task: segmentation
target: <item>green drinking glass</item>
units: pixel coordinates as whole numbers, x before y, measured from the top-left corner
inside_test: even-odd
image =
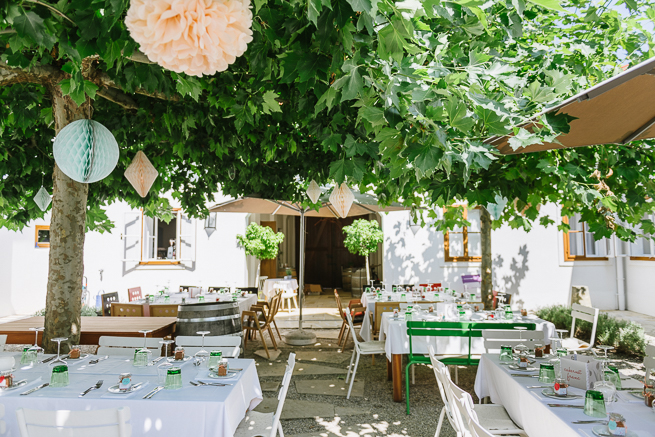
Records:
[[[508,320],[513,320],[514,317],[513,312],[511,309],[507,309],[505,312],[505,319]]]
[[[466,321],[467,319],[465,311],[461,310],[459,312],[459,321]]]
[[[210,354],[207,366],[209,368],[217,368],[220,361],[222,357],[222,351],[218,350],[214,350],[210,352]]]
[[[568,355],[568,351],[565,349],[557,349],[557,356],[560,357],[566,357]]]
[[[205,297],[201,295],[199,296],[198,297],[198,302],[204,302],[205,298]]]
[[[604,373],[604,380],[610,382],[614,384],[617,390],[621,390],[622,389],[621,384],[621,380],[618,368],[610,365],[606,371]]]
[[[182,388],[182,382],[181,369],[178,367],[172,367],[167,370],[167,372],[164,387],[166,389],[178,389]]]
[[[51,376],[50,387],[65,387],[69,385],[68,366],[64,365],[58,365],[53,367]]]
[[[583,411],[585,415],[593,417],[601,418],[605,418],[607,415],[603,395],[601,392],[594,390],[587,390],[585,397],[585,402]]]
[[[134,359],[133,363],[134,367],[146,367],[149,361],[149,359],[150,351],[142,349],[139,349],[135,351]]]
[[[37,356],[37,349],[33,347],[24,347],[24,348],[22,352],[20,364],[23,365],[30,365],[35,363],[38,361]]]
[[[539,382],[550,384],[555,382],[556,378],[554,365],[549,363],[541,363],[539,373]]]
[[[501,362],[514,362],[512,346],[505,346],[501,346],[499,360]]]
[[[164,302],[166,303],[170,303],[170,297],[169,295],[165,295],[164,298]]]

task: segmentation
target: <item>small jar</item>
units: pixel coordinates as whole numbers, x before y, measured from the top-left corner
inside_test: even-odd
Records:
[[[131,388],[132,376],[130,373],[123,373],[119,375],[118,386],[119,384],[119,390],[122,391],[127,391]]]
[[[521,309],[521,316],[526,317],[528,314],[526,309]]]
[[[219,362],[217,372],[218,376],[227,376],[229,369],[229,364],[227,359],[226,358],[222,358]]]
[[[519,367],[522,368],[527,368],[529,363],[528,357],[525,353],[521,353],[519,356]]]
[[[435,312],[434,311],[434,306],[430,305],[428,311],[431,313]]]
[[[554,393],[558,396],[566,396],[567,394],[569,384],[565,378],[558,378],[555,383],[554,386]]]
[[[544,348],[542,344],[537,344],[539,343],[535,344],[535,351],[534,349],[535,358],[542,358],[544,354]]]
[[[185,357],[185,351],[183,347],[179,347],[179,346],[175,348],[175,355],[174,353],[175,360],[183,360]]]
[[[0,388],[11,388],[13,385],[14,379],[13,374],[11,370],[6,370],[8,371],[4,371],[0,372]]]
[[[69,353],[69,358],[74,359],[79,359],[81,355],[80,346],[78,345],[73,345],[70,350]]]
[[[644,394],[644,399],[645,405],[651,408],[653,408],[654,403],[655,399],[655,389],[651,388],[647,389],[645,389]]]
[[[611,435],[616,436],[625,436],[627,433],[627,429],[625,417],[618,413],[609,413],[608,430]]]

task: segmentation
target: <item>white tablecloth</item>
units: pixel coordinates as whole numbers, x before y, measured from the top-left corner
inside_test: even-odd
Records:
[[[254,359],[229,359],[231,367],[244,369],[237,378],[224,381],[234,385],[222,387],[193,387],[189,382],[204,370],[193,365],[192,360],[182,365],[183,388],[178,390],[163,390],[147,401],[141,398],[158,385],[156,366],[135,369],[126,358],[113,357],[94,366],[87,366],[90,357],[76,364],[69,364],[70,386],[62,388],[45,388],[26,396],[19,396],[22,392],[49,381],[51,366],[42,364],[33,369],[19,370],[15,373],[17,380],[28,379],[29,384],[16,390],[0,392],[0,404],[4,404],[7,432],[3,437],[20,437],[16,421],[15,409],[28,408],[40,410],[82,410],[130,407],[131,416],[132,436],[195,436],[231,437],[248,410],[256,407],[263,399]],[[127,395],[112,394],[107,391],[108,387],[115,385],[121,372],[132,372],[134,382],[146,382],[145,386],[137,392]],[[100,378],[104,381],[102,388],[91,392],[81,399],[78,394],[95,384]]]
[[[151,303],[150,306],[180,304],[182,303],[182,298],[185,298],[185,303],[189,304],[198,303],[199,301],[197,297],[191,298],[189,297],[189,293],[171,293],[169,302],[165,302],[159,298],[156,298],[156,301]],[[240,312],[249,310],[251,306],[257,303],[257,294],[246,294],[246,297],[239,297],[237,303],[238,303]],[[228,294],[212,293],[207,294],[203,294],[204,298],[204,302],[232,302],[232,296]],[[131,302],[141,304],[145,303],[145,300]]]
[[[282,288],[284,292],[292,292],[298,289],[298,283],[296,279],[285,279],[280,278],[276,279],[268,279],[264,281],[263,289],[263,293],[266,299],[268,300],[276,294],[275,287],[277,284],[277,288]]]
[[[563,401],[546,397],[541,394],[541,389],[526,389],[530,385],[541,385],[536,378],[511,377],[508,368],[499,364],[497,354],[484,354],[479,364],[475,384],[475,391],[478,397],[490,396],[493,403],[503,405],[513,420],[526,431],[530,437],[576,437],[580,436],[593,437],[592,428],[599,424],[572,424],[571,421],[595,419],[585,415],[581,409],[547,407],[547,403],[562,403],[574,405],[584,405],[584,398]],[[655,437],[655,414],[645,406],[643,400],[637,399],[625,392],[619,392],[619,401],[614,404],[611,411],[623,414],[627,421],[628,430],[633,431],[640,437]],[[585,395],[583,390],[569,387],[570,393]],[[639,381],[633,380],[630,387],[640,385]],[[621,383],[627,386],[628,380]]]
[[[387,357],[391,361],[391,354],[409,354],[409,338],[407,331],[406,323],[402,315],[398,320],[393,320],[393,313],[383,313],[379,337],[380,341],[385,341],[385,349]],[[468,337],[413,337],[413,349],[414,353],[426,354],[429,352],[428,347],[428,343],[435,345],[435,351],[439,354],[468,354]],[[540,319],[522,320],[520,323],[536,323],[536,330],[544,331],[544,344],[550,344],[550,338],[556,335],[554,324]],[[471,338],[471,354],[479,355],[485,353],[483,338]],[[500,325],[505,322],[495,322]],[[420,320],[416,318],[413,320]]]

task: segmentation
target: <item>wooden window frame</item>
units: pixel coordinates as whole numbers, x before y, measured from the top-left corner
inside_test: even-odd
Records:
[[[144,223],[144,214],[142,209],[141,212],[141,242],[142,240],[141,249],[141,260],[138,265],[177,265],[181,264],[181,261],[176,259],[170,260],[143,260],[143,243],[144,235],[143,237]],[[178,229],[176,229],[176,243],[179,251],[179,241],[180,237],[179,234],[180,230],[179,228],[181,217],[181,208],[172,208],[172,210],[175,214],[178,225]],[[153,219],[155,220],[154,224],[156,224],[157,217]]]
[[[586,254],[586,225],[583,221],[583,231],[575,230],[570,230],[570,228],[568,232],[563,232],[564,254],[564,261],[606,261],[610,258],[606,257],[587,257]],[[570,255],[570,241],[569,237],[571,232],[576,233],[582,233],[583,238],[582,239],[583,250],[585,255]],[[562,216],[562,223],[569,224],[569,217],[565,216]]]
[[[468,245],[468,231],[467,226],[463,226],[461,232],[454,232],[452,233],[463,234],[463,240],[464,256],[450,256],[449,251],[449,235],[452,231],[444,232],[444,246],[445,262],[481,262],[481,256],[469,256],[468,253],[469,250]],[[463,218],[466,220],[468,216],[468,208],[465,206],[452,206],[458,208],[463,208]],[[481,232],[470,232],[476,234],[481,234]],[[479,210],[479,207],[474,208]]]
[[[40,230],[46,230],[50,231],[50,226],[48,225],[36,225],[35,228],[35,248],[49,248],[50,246],[50,242],[46,243],[39,243],[38,238],[38,234]]]

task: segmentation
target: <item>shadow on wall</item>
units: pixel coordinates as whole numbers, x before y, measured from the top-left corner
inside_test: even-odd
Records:
[[[438,269],[439,260],[444,258],[442,244],[437,233],[429,229],[430,222],[426,223],[426,228],[419,230],[415,236],[409,228],[409,218],[399,221],[393,225],[393,235],[387,237],[388,249],[384,255],[386,259],[385,272],[385,281],[396,283],[417,283],[423,281],[439,281],[441,275],[435,273]]]
[[[493,280],[493,290],[503,291],[512,295],[512,304],[515,304],[522,309],[524,302],[520,297],[520,285],[526,276],[526,272],[530,270],[528,264],[529,252],[526,244],[519,248],[518,257],[512,257],[509,267],[510,273],[499,278],[495,273]],[[492,261],[494,272],[497,272],[504,267],[504,260],[500,254]]]

